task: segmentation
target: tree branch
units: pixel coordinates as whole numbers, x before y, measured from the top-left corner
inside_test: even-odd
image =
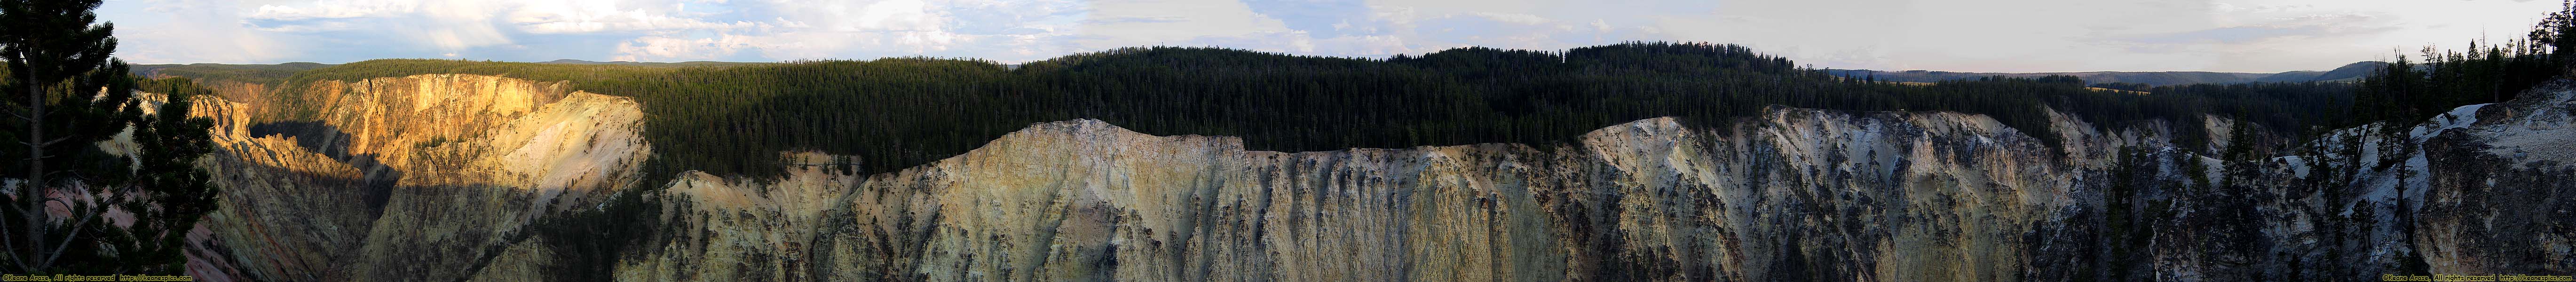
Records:
[[[70,226],[60,243],[46,254],[44,259],[36,264],[40,266],[50,266],[67,248],[85,230],[85,226],[96,219],[101,214],[105,214],[106,205],[99,205],[96,201],[92,201],[90,211],[86,212],[74,211],[82,214],[82,219]],[[68,210],[76,209],[69,200],[64,200]]]
[[[89,223],[96,216],[91,216],[72,226],[65,235],[63,240],[51,251],[47,254],[45,260],[36,264],[39,266],[50,266],[54,259],[58,259],[64,250],[74,241],[73,239],[80,235],[84,229],[82,227]]]
[[[48,141],[44,141],[41,143],[35,144],[35,146],[48,146],[64,141],[69,140],[72,136],[67,136],[63,137],[57,138]]]
[[[0,247],[5,247],[5,250],[0,250],[0,253],[7,253],[7,258],[21,270],[34,271],[26,263],[22,257],[18,255],[16,246],[14,240],[10,238],[11,236],[0,236]],[[0,223],[0,234],[11,234],[7,223]],[[23,209],[18,208],[16,205],[10,205],[12,210],[20,210],[23,214]]]
[[[31,197],[36,197],[36,192],[28,192],[28,190],[36,190],[36,185],[31,185],[31,182],[18,182],[18,190],[14,190],[18,193],[18,197],[10,197],[10,205],[8,205],[8,210],[13,210],[20,215],[26,215],[26,203],[21,203],[21,200],[31,200]]]

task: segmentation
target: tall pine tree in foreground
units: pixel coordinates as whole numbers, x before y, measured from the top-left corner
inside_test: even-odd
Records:
[[[148,82],[169,96],[153,115],[143,110],[146,101],[132,94],[136,84],[123,61],[111,58],[117,44],[110,24],[98,23],[94,12],[101,0],[0,0],[0,60],[6,60],[6,81],[0,83],[7,121],[0,137],[1,178],[7,179],[6,204],[0,206],[0,274],[174,274],[184,270],[185,234],[215,206],[216,190],[206,183],[207,174],[190,164],[210,151],[207,118],[187,118],[187,99],[195,88],[182,80]],[[129,141],[120,154],[102,150],[101,142]],[[117,138],[129,129],[131,138]]]

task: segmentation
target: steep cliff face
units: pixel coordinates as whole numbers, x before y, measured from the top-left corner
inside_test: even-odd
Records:
[[[2576,170],[2562,160],[2576,153],[2575,117],[2576,91],[2563,81],[2527,92],[2511,103],[2468,105],[2413,125],[2377,124],[2335,131],[2281,155],[2256,162],[2227,163],[2171,149],[2143,153],[2134,160],[2105,167],[2100,175],[2113,176],[2093,186],[2102,204],[2063,214],[2070,224],[2050,226],[2038,234],[2052,236],[2040,243],[2062,251],[2038,253],[2049,268],[2075,271],[2037,273],[2044,281],[2073,279],[2242,281],[2265,280],[2365,280],[2383,275],[2482,274],[2562,275],[2576,271],[2569,232],[2576,229],[2576,211],[2565,204],[2576,203],[2576,184],[2566,181]]]
[[[1290,153],[1246,150],[1236,137],[1149,136],[1090,120],[1038,124],[963,155],[926,166],[875,176],[842,175],[821,167],[802,169],[773,184],[720,180],[700,174],[681,179],[668,192],[672,234],[649,257],[620,268],[621,278],[640,280],[716,280],[818,278],[825,280],[1516,280],[1770,279],[1816,275],[1847,279],[2012,280],[2023,272],[2024,236],[2055,211],[2077,202],[2065,191],[2077,181],[2036,141],[1984,117],[1944,113],[1864,113],[1780,108],[1722,132],[1693,130],[1670,119],[1645,120],[1594,131],[1577,144],[1546,149],[1500,144]]]
[[[2467,106],[2408,129],[2413,145],[2399,148],[2405,162],[2376,182],[2396,184],[2372,186],[2384,189],[2372,194],[2397,194],[2398,199],[2380,201],[2418,210],[2404,212],[2411,241],[2431,273],[2554,273],[2562,275],[2576,271],[2576,180],[2576,166],[2567,161],[2576,155],[2576,85],[2555,82],[2514,101],[2496,104]]]
[[[318,121],[254,123],[251,114],[270,109],[203,96],[195,101],[193,112],[217,120],[218,155],[201,164],[217,175],[215,181],[226,191],[224,205],[194,236],[203,252],[192,263],[200,277],[264,280],[454,280],[471,274],[499,249],[519,241],[518,229],[537,217],[585,203],[584,199],[631,185],[637,165],[650,150],[640,139],[641,107],[625,98],[569,91],[561,84],[472,75],[421,75],[350,82],[327,81],[311,86]]]
[[[628,219],[660,226],[610,267],[619,280],[987,281],[992,280],[1248,281],[1255,280],[1613,281],[1802,280],[1978,281],[2375,279],[2378,274],[2564,274],[2571,271],[2571,169],[2562,159],[2576,153],[2576,91],[2554,85],[2505,104],[2473,106],[2417,126],[2384,125],[2340,131],[2286,156],[2234,165],[2171,147],[2175,126],[2201,126],[2218,135],[2238,124],[2221,119],[2190,125],[2147,123],[2102,130],[2070,115],[2050,113],[2061,146],[2054,148],[1985,116],[1938,112],[1857,112],[1774,107],[1759,115],[1696,128],[1665,117],[1597,129],[1566,145],[1484,144],[1311,152],[1252,151],[1233,136],[1150,136],[1089,119],[1036,124],[949,159],[885,174],[855,175],[842,167],[860,156],[783,152],[786,177],[753,180],[688,172],[666,183],[636,183],[637,164],[651,149],[639,139],[641,110],[628,99],[565,90],[564,85],[473,75],[425,75],[317,84],[316,122],[253,123],[247,113],[277,109],[210,99],[197,101],[198,114],[218,118],[221,155],[206,161],[228,193],[225,206],[195,237],[204,253],[191,262],[201,277],[271,280],[369,279],[519,281],[558,278],[566,251],[527,237],[528,222],[593,207],[601,196],[648,184],[660,217]]]
[[[1147,136],[1086,119],[1035,125],[956,158],[881,176],[842,175],[825,166],[807,166],[772,182],[686,176],[665,193],[669,234],[618,270],[626,280],[1489,280],[1933,280],[1960,281],[2369,279],[2381,274],[2568,273],[2566,210],[2568,167],[2547,159],[2576,136],[2560,133],[2571,98],[2564,89],[2549,89],[2521,103],[2463,108],[2458,117],[2441,117],[2387,141],[2361,127],[2318,142],[2320,155],[2284,156],[2261,163],[2231,163],[2173,148],[2158,124],[2102,132],[2071,118],[2061,119],[2067,157],[1985,117],[1946,113],[1852,112],[1782,108],[1711,131],[1689,129],[1669,119],[1644,120],[1594,131],[1577,144],[1548,148],[1501,144],[1291,153],[1248,151],[1233,137]],[[2214,119],[2209,132],[2228,132],[2229,121]],[[2386,158],[2390,165],[2333,165]],[[2341,137],[2360,141],[2344,151]]]

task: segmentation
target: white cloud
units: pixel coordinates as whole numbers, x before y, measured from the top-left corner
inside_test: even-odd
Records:
[[[682,3],[643,3],[606,0],[528,1],[506,0],[457,0],[435,1],[396,0],[374,1],[323,0],[317,1],[260,5],[243,17],[258,30],[285,33],[301,33],[368,30],[393,32],[394,37],[412,40],[450,53],[472,48],[513,44],[513,33],[544,35],[613,32],[725,30],[760,27],[760,23],[745,21],[710,21],[680,16]]]
[[[466,48],[510,44],[513,40],[504,34],[499,27],[493,25],[491,18],[507,4],[490,2],[460,1],[440,1],[424,5],[414,12],[419,13],[420,21],[427,24],[404,27],[406,33],[426,38],[432,45],[451,52],[462,50]]]
[[[118,57],[135,63],[194,63],[198,62],[237,63],[271,62],[290,59],[300,51],[299,46],[281,41],[278,37],[237,24],[241,16],[226,11],[239,10],[240,3],[230,0],[146,0],[142,1],[113,1],[112,4],[142,4],[138,6],[122,6],[102,7],[103,13],[149,14],[154,16],[102,19],[117,23],[116,35],[120,40]]]
[[[619,59],[648,60],[710,59],[746,52],[777,60],[829,58],[867,59],[877,57],[946,53],[966,47],[978,50],[956,56],[1041,58],[1061,54],[1061,50],[1048,45],[1067,34],[1072,19],[1060,19],[1064,12],[1077,10],[1078,3],[1067,1],[893,0],[849,2],[845,1],[807,2],[772,0],[758,11],[774,15],[754,28],[715,32],[711,35],[655,34],[626,41],[615,51]]]
[[[1481,12],[1470,12],[1468,14],[1496,21],[1508,23],[1527,25],[1536,25],[1554,22],[1553,20],[1535,15],[1515,13]]]
[[[345,21],[318,21],[314,22],[293,24],[281,24],[262,27],[254,27],[252,28],[261,31],[284,33],[303,33],[354,30],[360,27]]]
[[[263,31],[293,33],[359,30],[364,29],[396,32],[397,38],[410,39],[452,52],[468,48],[511,43],[510,39],[492,25],[489,19],[510,5],[501,1],[365,1],[326,0],[302,3],[262,5],[245,16],[246,22]],[[351,25],[371,25],[367,27],[355,27]]]
[[[1232,0],[1111,0],[1093,2],[1089,20],[1080,27],[1079,35],[1070,41],[1081,50],[1103,50],[1123,47],[1153,45],[1197,46],[1214,45],[1257,50],[1311,52],[1311,46],[1296,46],[1297,42],[1308,39],[1305,33],[1287,28],[1281,20],[1256,12],[1243,2]]]
[[[845,22],[843,29],[872,31],[881,30],[939,30],[945,27],[944,17],[933,15],[933,11],[929,11],[922,1],[914,0],[889,0],[870,4],[858,10],[853,22]]]
[[[637,5],[630,7],[621,7],[617,2],[605,0],[572,0],[574,1],[529,2],[508,14],[508,21],[519,26],[522,31],[540,34],[575,33],[587,33],[607,31],[705,30],[720,30],[756,27],[757,23],[744,21],[724,22],[713,22],[697,19],[673,16],[682,5]]]
[[[628,61],[678,60],[708,60],[734,53],[742,49],[754,47],[751,43],[743,42],[747,38],[736,36],[727,36],[715,38],[688,39],[657,36],[639,38],[617,47],[618,56],[613,60]]]
[[[406,13],[417,9],[420,3],[413,1],[367,1],[325,0],[301,5],[261,5],[251,14],[246,17],[251,19],[278,20],[331,19],[382,16]]]

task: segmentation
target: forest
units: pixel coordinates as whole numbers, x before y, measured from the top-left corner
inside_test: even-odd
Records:
[[[777,152],[807,149],[862,157],[863,162],[842,168],[853,173],[886,172],[946,158],[1033,123],[1083,118],[1099,119],[1144,133],[1240,136],[1255,150],[1303,151],[1513,142],[1551,149],[1593,129],[1640,119],[1673,116],[1700,128],[1722,126],[1772,105],[1826,109],[1944,111],[1989,115],[2030,135],[2055,143],[2043,108],[2074,115],[2106,128],[2156,120],[2195,124],[2205,114],[2252,120],[2280,136],[2298,135],[2345,120],[2355,86],[2349,83],[2264,83],[2130,87],[2143,93],[2089,87],[2076,77],[1987,77],[1930,83],[1895,83],[1835,75],[1736,44],[1634,42],[1550,52],[1473,47],[1384,58],[1314,57],[1220,48],[1144,47],[1071,55],[1013,67],[975,59],[893,58],[864,61],[804,61],[774,64],[672,66],[532,63],[412,59],[364,61],[285,74],[268,69],[238,79],[275,81],[278,106],[259,117],[267,122],[309,120],[317,111],[294,97],[312,82],[441,73],[486,74],[545,81],[570,81],[577,90],[639,99],[648,114],[646,133],[658,150],[645,167],[649,176],[697,169],[725,176],[764,177],[778,174]]]
[[[2197,125],[2206,115],[2250,121],[2267,136],[2255,150],[2270,153],[2316,133],[2378,121],[2414,122],[2462,105],[2502,101],[2560,73],[2576,40],[2570,11],[2555,11],[2526,38],[2500,43],[2473,41],[2461,52],[2425,47],[2416,57],[2398,53],[2395,61],[2361,79],[2330,82],[2270,82],[2152,86],[2138,83],[2089,84],[2073,76],[2017,77],[1992,76],[1927,83],[1891,82],[1815,68],[1739,45],[1677,42],[1632,42],[1545,52],[1473,47],[1383,58],[1323,57],[1204,47],[1138,47],[1077,54],[1012,66],[976,59],[909,57],[861,61],[831,60],[772,63],[536,63],[413,59],[372,60],[338,65],[160,65],[137,68],[155,75],[275,85],[263,100],[276,105],[258,117],[264,122],[311,120],[317,111],[298,95],[332,95],[304,91],[313,82],[442,73],[495,75],[543,81],[569,81],[577,90],[635,98],[645,105],[648,141],[658,148],[646,165],[646,174],[667,176],[687,169],[756,179],[778,174],[777,152],[806,149],[861,157],[844,171],[869,174],[910,167],[962,153],[1033,123],[1092,117],[1144,133],[1240,136],[1255,150],[1306,151],[1508,142],[1552,148],[1592,129],[1640,119],[1671,116],[1698,127],[1720,127],[1772,105],[1861,111],[1948,111],[1987,115],[2045,142],[2059,142],[2047,126],[2047,109],[2074,116],[2108,129],[2155,121]],[[2176,126],[2175,137],[2182,147],[2209,151],[2201,126]]]

